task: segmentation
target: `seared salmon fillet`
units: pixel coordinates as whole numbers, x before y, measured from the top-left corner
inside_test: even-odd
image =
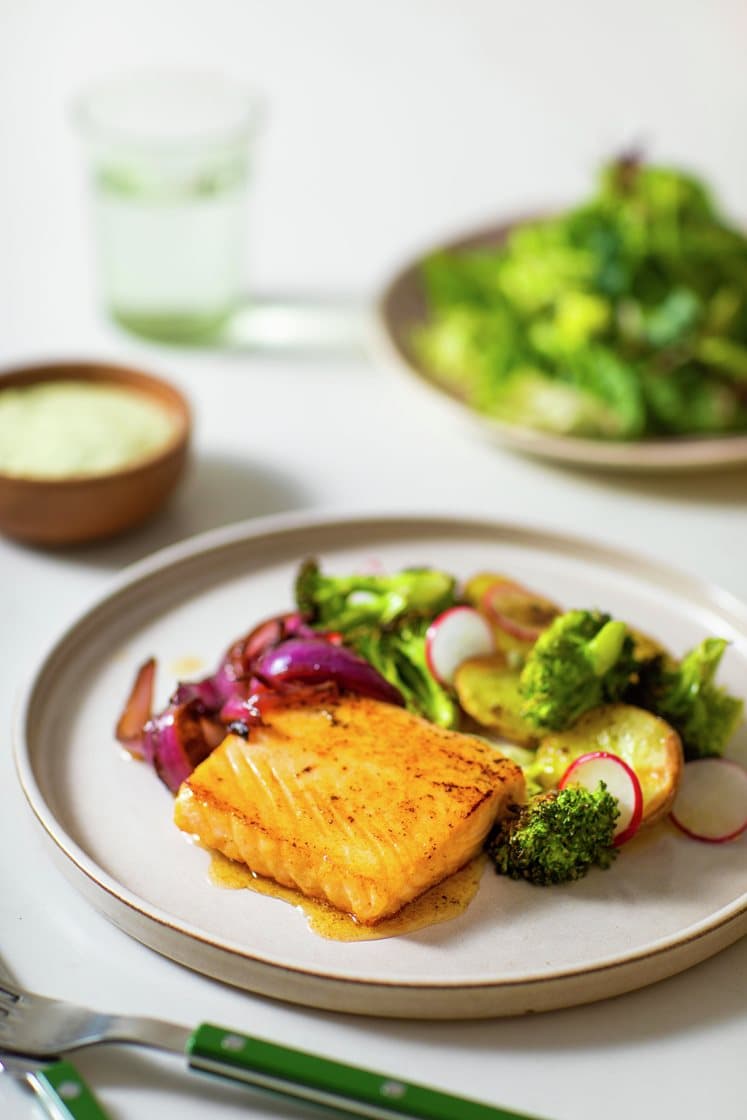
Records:
[[[476,854],[494,822],[510,802],[524,799],[524,783],[521,768],[479,739],[437,727],[399,707],[362,697],[338,697],[328,703],[290,704],[270,711],[248,739],[230,734],[180,787],[175,804],[175,824],[205,845],[247,865],[253,871],[353,915],[368,925],[392,914],[440,880],[460,868]]]

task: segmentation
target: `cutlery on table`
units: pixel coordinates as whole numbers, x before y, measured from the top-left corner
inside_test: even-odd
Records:
[[[57,1060],[43,1061],[6,1052],[0,1041],[0,1071],[11,1075],[32,1088],[55,1120],[108,1120],[107,1115],[79,1071],[68,1060]],[[19,993],[15,998],[20,999],[20,991],[9,976],[7,968],[0,959],[0,1024],[8,1013],[8,1005],[15,1002],[14,993]]]
[[[43,1063],[24,1058],[18,1058],[0,1051],[0,1072],[7,1072],[34,1090],[53,1120],[108,1120],[108,1116],[81,1074],[70,1062],[65,1060]]]
[[[351,1066],[206,1023],[193,1029],[151,1018],[107,1014],[37,995],[0,976],[0,1051],[36,1059],[53,1058],[85,1046],[115,1042],[146,1046],[185,1056],[189,1067],[290,1098],[328,1107],[342,1113],[378,1120],[394,1120],[398,1117],[413,1120],[530,1120],[525,1116],[362,1068]],[[67,1111],[61,1114],[71,1120],[96,1120],[105,1114],[101,1111],[72,1111],[76,1100],[65,1099],[61,1091],[71,1067],[64,1061],[37,1074],[45,1088],[55,1089]]]

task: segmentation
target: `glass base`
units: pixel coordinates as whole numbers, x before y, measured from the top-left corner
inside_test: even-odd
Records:
[[[217,336],[231,317],[232,309],[223,309],[216,312],[204,313],[162,312],[158,313],[127,310],[114,307],[109,309],[109,314],[114,321],[128,331],[150,340],[170,343],[193,344],[206,342]]]

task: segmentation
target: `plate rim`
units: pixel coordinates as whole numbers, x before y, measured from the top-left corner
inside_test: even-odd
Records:
[[[426,257],[436,251],[455,252],[489,240],[498,241],[514,227],[543,214],[532,213],[486,222],[423,248],[398,263],[380,287],[372,308],[369,333],[373,351],[391,368],[405,375],[410,385],[418,389],[430,400],[457,413],[462,420],[507,448],[542,458],[579,466],[596,467],[635,472],[719,469],[747,464],[747,433],[709,434],[701,436],[674,436],[669,439],[651,438],[634,441],[597,440],[576,436],[565,436],[506,422],[476,410],[420,366],[400,343],[392,326],[391,303],[401,287],[411,283]]]
[[[719,585],[640,552],[621,548],[611,542],[543,527],[529,519],[498,519],[479,515],[430,512],[346,512],[337,510],[269,515],[210,530],[161,549],[125,568],[48,641],[16,704],[12,741],[16,774],[30,810],[58,856],[64,857],[61,869],[76,882],[81,875],[89,891],[102,893],[110,903],[109,908],[89,901],[124,930],[152,948],[164,951],[131,927],[139,922],[154,924],[160,932],[274,973],[349,990],[417,994],[422,997],[431,992],[440,999],[460,990],[472,995],[566,985],[571,981],[599,977],[692,948],[715,937],[723,943],[690,962],[696,963],[747,933],[747,892],[693,925],[651,943],[645,948],[601,958],[590,967],[570,966],[543,973],[526,973],[520,977],[473,980],[458,977],[435,983],[363,976],[342,976],[258,955],[226,938],[211,934],[145,900],[110,874],[76,842],[56,816],[36,778],[26,730],[34,694],[51,661],[75,635],[121,594],[178,563],[216,551],[267,537],[307,531],[341,529],[352,524],[372,532],[380,525],[407,535],[420,531],[495,533],[539,546],[543,540],[587,554],[592,563],[601,560],[644,577],[656,575],[679,593],[696,593],[697,602],[728,616],[735,629],[747,642],[747,603]],[[486,1017],[479,1008],[453,1017],[466,1018]],[[132,917],[132,922],[117,920],[116,911],[121,908]],[[539,1010],[573,1005],[566,999]],[[347,1012],[370,1014],[355,1007],[342,1007]],[[248,990],[271,995],[277,994],[254,986]],[[307,1005],[309,1000],[281,996]],[[606,991],[595,999],[620,992]],[[506,1014],[493,1008],[488,1015]],[[401,1015],[399,1010],[376,1013]],[[325,1006],[315,1000],[310,1006]]]

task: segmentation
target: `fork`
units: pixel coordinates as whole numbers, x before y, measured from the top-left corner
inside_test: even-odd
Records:
[[[107,1120],[107,1115],[95,1095],[78,1070],[67,1060],[42,1061],[14,1056],[0,1050],[0,1073],[6,1073],[34,1091],[54,1120]],[[6,981],[13,986],[14,982],[4,961],[0,957],[0,983]]]
[[[57,1060],[50,1063],[31,1060],[25,1057],[19,1059],[0,1051],[0,1072],[6,1072],[34,1091],[54,1120],[108,1120],[107,1114],[80,1073],[69,1061]]]
[[[281,1096],[320,1105],[348,1114],[377,1120],[531,1120],[525,1116],[383,1074],[345,1064],[208,1023],[199,1024],[194,1030],[159,1019],[107,1014],[29,992],[2,977],[0,981],[0,1051],[40,1059],[57,1057],[80,1048],[106,1042],[135,1044],[186,1056],[189,1068],[240,1081]],[[90,1113],[70,1111],[71,1120],[86,1120]]]

